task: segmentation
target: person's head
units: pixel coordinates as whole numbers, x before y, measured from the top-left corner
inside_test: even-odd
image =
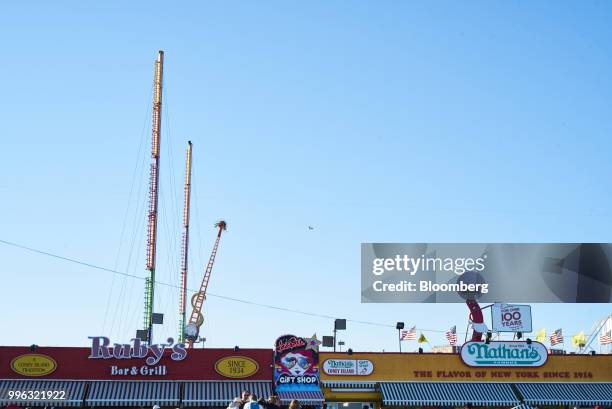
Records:
[[[249,399],[251,401],[252,401],[256,402],[258,399],[258,397],[254,394],[250,394]]]
[[[230,404],[228,407],[228,409],[237,409],[240,407],[241,403],[241,402],[240,398],[235,398]]]
[[[301,406],[298,400],[292,400],[289,405],[289,409],[296,409],[301,408]]]
[[[241,397],[243,401],[249,400],[248,399],[250,395],[250,392],[246,390],[243,390],[241,394]]]
[[[279,400],[277,396],[275,395],[273,395],[269,397],[268,402],[275,405],[279,405]]]

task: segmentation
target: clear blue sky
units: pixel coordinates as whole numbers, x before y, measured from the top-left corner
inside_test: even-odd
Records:
[[[213,223],[222,216],[229,222],[209,289],[214,294],[327,315],[392,324],[399,320],[426,329],[465,328],[467,309],[461,305],[360,305],[359,252],[361,242],[611,242],[612,106],[612,3],[603,1],[479,2],[328,1],[314,2],[193,2],[176,6],[166,2],[4,2],[0,7],[1,148],[0,153],[0,238],[145,277],[145,227],[152,69],[157,49],[166,50],[166,79],[162,145],[159,281],[177,283],[184,152],[187,139],[194,141],[194,196],[190,288],[197,288],[214,236]],[[87,345],[87,336],[105,334],[118,341],[127,341],[142,324],[143,282],[1,245],[0,344]],[[210,297],[205,305],[207,345],[269,347],[281,333],[330,335],[332,321]],[[610,312],[610,305],[550,305],[534,305],[534,328],[563,328],[567,335],[585,329]],[[396,350],[396,329],[349,322],[349,330],[340,337],[356,350]],[[166,314],[166,323],[158,336],[177,334],[178,290],[159,286],[155,309]],[[444,344],[443,334],[425,332],[433,344]]]

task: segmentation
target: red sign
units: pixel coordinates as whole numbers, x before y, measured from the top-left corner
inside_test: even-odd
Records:
[[[288,350],[293,350],[301,348],[306,346],[306,342],[303,338],[290,335],[285,335],[277,339],[275,347],[276,353],[282,353]]]
[[[107,379],[128,380],[219,380],[229,379],[215,370],[215,363],[224,358],[234,356],[238,353],[231,349],[206,348],[202,349],[190,349],[183,360],[173,360],[171,355],[177,352],[167,348],[154,365],[148,365],[145,358],[123,357],[119,358],[90,359],[91,348],[71,347],[38,347],[35,352],[52,358],[58,365],[53,373],[36,378],[51,379],[84,379],[103,380]],[[273,362],[273,351],[269,349],[240,349],[238,355],[249,358],[258,363],[258,371],[243,379],[248,380],[263,380],[270,381],[273,377],[273,370],[270,366]],[[20,374],[11,369],[11,363],[13,359],[21,355],[32,353],[29,347],[0,347],[0,379],[27,379],[28,376]]]

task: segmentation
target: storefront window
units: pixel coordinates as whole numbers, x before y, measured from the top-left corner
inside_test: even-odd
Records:
[[[327,405],[327,409],[374,409],[374,402],[328,402]]]

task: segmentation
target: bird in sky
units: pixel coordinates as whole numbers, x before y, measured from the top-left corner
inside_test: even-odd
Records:
[[[308,226],[308,230],[310,231],[314,230],[314,227],[312,226]]]

